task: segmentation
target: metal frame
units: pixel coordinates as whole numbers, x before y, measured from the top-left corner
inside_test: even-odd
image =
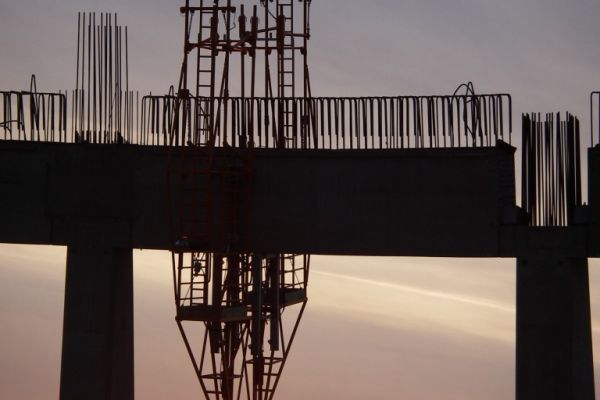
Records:
[[[180,11],[185,15],[184,54],[178,88],[166,96],[147,96],[142,99],[142,138],[148,137],[145,127],[150,127],[152,140],[163,144],[190,146],[190,151],[169,158],[167,193],[174,194],[175,202],[171,202],[170,213],[173,246],[173,276],[178,325],[205,396],[209,399],[272,399],[306,303],[307,255],[301,269],[295,266],[295,256],[247,254],[236,252],[245,216],[245,201],[251,182],[255,120],[259,126],[261,105],[256,94],[256,56],[261,49],[265,55],[265,75],[264,112],[271,110],[275,116],[275,104],[283,99],[273,100],[269,61],[271,51],[277,51],[278,63],[277,75],[278,93],[295,93],[295,52],[302,51],[306,55],[306,47],[294,46],[293,0],[277,1],[275,5],[277,25],[269,28],[270,3],[262,2],[265,12],[265,27],[259,30],[257,5],[253,7],[249,31],[243,5],[238,20],[239,37],[234,39],[232,21],[235,10],[230,0],[198,1],[198,6],[191,6],[189,0]],[[294,128],[291,109],[280,116],[274,139],[278,148],[287,147],[287,132]],[[230,98],[230,64],[234,55],[240,55],[240,98]],[[191,345],[183,320],[204,324],[204,336],[200,350]],[[235,156],[218,164],[212,155],[216,146],[247,148],[246,157]],[[291,338],[285,340],[282,314],[287,307],[302,303],[298,317],[294,320]],[[189,55],[196,50],[195,97],[189,89]],[[290,274],[301,274],[304,280],[285,281]],[[223,248],[221,253],[208,253],[202,248]],[[242,115],[242,120],[231,118],[231,114]],[[264,355],[265,339],[270,350]],[[245,97],[248,83],[250,98]],[[268,335],[265,330],[268,323],[271,329]],[[249,57],[251,63],[249,70],[246,66]]]

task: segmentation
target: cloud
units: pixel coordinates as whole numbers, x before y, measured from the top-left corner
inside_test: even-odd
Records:
[[[369,279],[360,278],[352,276],[320,271],[314,271],[313,274],[326,276],[337,279],[342,279],[358,283],[396,290],[402,292],[413,294],[421,296],[461,303],[463,304],[486,308],[494,311],[513,314],[515,313],[515,307],[506,305],[485,299],[481,298],[438,291],[429,290],[422,288],[409,286]]]

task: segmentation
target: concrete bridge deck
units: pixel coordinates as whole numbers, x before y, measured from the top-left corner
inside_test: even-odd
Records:
[[[514,256],[511,241],[502,230],[503,221],[515,208],[513,147],[502,145],[486,148],[378,150],[254,150],[250,189],[245,200],[244,237],[241,251],[355,255],[490,257]],[[167,169],[170,148],[122,145],[91,145],[1,141],[0,149],[0,217],[4,222],[0,227],[0,242],[66,245],[76,238],[81,230],[91,229],[90,224],[110,231],[114,245],[133,248],[170,249]],[[215,154],[216,164],[225,164],[244,154],[244,150],[218,149]],[[214,191],[214,201],[218,204],[221,193]],[[191,152],[186,148],[176,148],[175,152]]]

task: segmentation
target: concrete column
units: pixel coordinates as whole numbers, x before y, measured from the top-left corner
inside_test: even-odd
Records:
[[[72,245],[68,247],[64,316],[60,395],[61,400],[82,399],[120,399],[132,400],[134,395],[133,308],[133,285],[132,250],[112,247],[90,241],[88,243]]]
[[[540,257],[523,257],[517,260],[517,285],[516,400],[542,399],[547,400],[594,400],[594,384],[588,273],[587,259]]]

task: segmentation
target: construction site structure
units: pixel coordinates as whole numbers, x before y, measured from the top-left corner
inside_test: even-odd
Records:
[[[189,151],[173,154],[168,169],[168,193],[174,193],[174,203],[170,210],[173,246],[172,253],[177,323],[206,399],[272,399],[288,355],[307,301],[309,256],[290,254],[256,254],[240,247],[240,237],[249,208],[247,191],[252,184],[253,120],[227,135],[233,128],[227,116],[232,105],[228,100],[235,90],[242,103],[241,114],[255,115],[252,108],[246,109],[244,99],[249,98],[251,107],[258,95],[257,66],[263,53],[264,85],[263,98],[294,98],[296,91],[296,55],[301,54],[304,97],[310,96],[307,61],[307,44],[309,36],[308,16],[310,1],[279,0],[261,2],[263,13],[259,14],[259,5],[254,5],[248,18],[244,5],[234,7],[231,0],[187,0],[181,11],[185,18],[183,63],[173,106],[171,138],[189,145]],[[278,148],[286,148],[292,137],[288,134],[295,126],[291,111],[279,106],[281,123],[274,138]],[[214,148],[219,145],[244,149],[237,157],[221,162],[214,159]],[[194,341],[199,323],[204,329],[201,340]],[[294,17],[295,8],[301,8],[301,25]],[[181,131],[178,125],[180,114],[183,125]],[[299,310],[289,311],[295,304]],[[214,202],[215,192],[220,200]],[[277,63],[271,66],[274,55]]]
[[[461,84],[452,95],[376,97],[311,97],[307,46],[310,35],[310,1],[261,1],[249,8],[230,0],[188,0],[180,10],[184,17],[183,59],[178,83],[165,94],[140,96],[129,88],[127,31],[112,14],[79,13],[75,89],[70,92],[40,92],[34,76],[27,91],[1,91],[0,242],[68,245],[60,398],[133,399],[133,247],[171,251],[176,321],[206,399],[273,399],[307,303],[310,254],[451,257],[517,257],[516,399],[594,399],[594,383],[587,257],[600,257],[600,146],[589,149],[589,206],[582,200],[580,123],[572,114],[525,114],[522,119],[521,207],[516,205],[512,104],[510,94],[476,94],[472,83]],[[592,145],[600,141],[600,93],[593,92],[590,100]]]

